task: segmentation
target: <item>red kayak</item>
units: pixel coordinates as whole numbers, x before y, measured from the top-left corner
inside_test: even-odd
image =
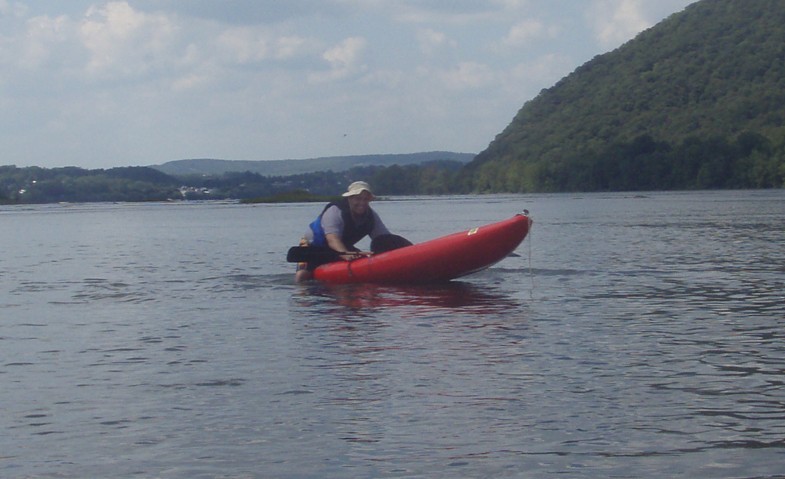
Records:
[[[527,215],[519,214],[509,219],[445,236],[425,242],[350,261],[337,261],[317,267],[314,271],[314,279],[330,283],[423,283],[447,281],[485,269],[501,260],[514,251],[526,236],[533,222]]]

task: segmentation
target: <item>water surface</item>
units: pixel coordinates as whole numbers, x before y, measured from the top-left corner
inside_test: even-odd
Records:
[[[224,203],[57,205],[0,207],[0,308],[0,476],[12,478],[154,477],[158,478],[537,477],[774,477],[785,474],[785,247],[785,193],[780,191],[401,198],[373,203],[390,229],[416,242],[506,218],[526,208],[536,220],[531,234],[514,255],[482,273],[439,286],[294,285],[292,266],[282,259],[320,207],[310,204],[253,206]]]

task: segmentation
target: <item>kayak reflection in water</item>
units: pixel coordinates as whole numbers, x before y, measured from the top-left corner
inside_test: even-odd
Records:
[[[298,263],[295,281],[300,282],[312,279],[314,269],[322,264],[337,260],[350,261],[373,253],[363,252],[353,245],[368,235],[376,244],[384,242],[384,238],[394,238],[409,244],[405,239],[392,235],[379,216],[369,205],[375,198],[369,184],[363,181],[357,181],[350,184],[346,192],[342,194],[341,200],[327,204],[317,218],[309,224],[309,229],[300,241],[300,245],[332,250],[333,255],[325,255],[320,260],[315,254],[312,261]],[[381,246],[377,247],[372,243],[372,251],[379,252],[380,248],[387,250],[395,248]]]

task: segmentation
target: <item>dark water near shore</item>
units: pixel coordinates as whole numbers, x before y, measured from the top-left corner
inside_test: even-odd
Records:
[[[785,476],[785,192],[780,191],[404,198],[373,203],[391,229],[416,242],[503,219],[527,207],[536,223],[516,255],[483,272],[446,285],[415,287],[294,285],[292,266],[282,259],[320,207],[312,204],[251,206],[223,203],[56,205],[0,208],[0,478],[154,477],[159,478],[295,478],[666,477],[755,478]]]

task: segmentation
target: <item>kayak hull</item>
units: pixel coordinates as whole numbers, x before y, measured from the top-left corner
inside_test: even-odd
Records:
[[[514,251],[527,235],[532,222],[528,216],[520,214],[509,219],[441,237],[425,242],[351,261],[341,261],[330,263],[317,267],[314,271],[314,280],[331,283],[427,283],[448,281],[486,268],[498,262]]]

